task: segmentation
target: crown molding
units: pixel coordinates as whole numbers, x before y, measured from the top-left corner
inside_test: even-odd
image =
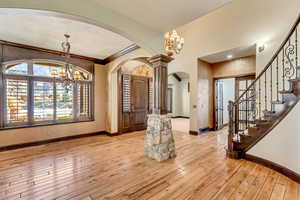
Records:
[[[54,54],[59,55],[63,55],[63,52],[61,51],[53,50],[39,47],[28,45],[17,43],[1,40],[0,39],[0,44],[3,45],[5,45],[17,47],[26,49],[39,51]],[[91,57],[74,54],[70,54],[72,58],[84,59],[85,60],[91,61],[97,64],[100,64],[105,65],[104,60]]]
[[[135,44],[133,44],[112,55],[104,59],[100,59],[92,57],[84,56],[76,54],[70,54],[72,58],[82,59],[90,61],[95,63],[96,64],[105,65],[120,57],[129,53],[135,50],[141,48],[137,45]],[[53,50],[24,44],[18,43],[2,40],[0,40],[0,45],[4,45],[22,48],[26,49],[39,51],[53,54],[58,55],[63,55],[63,52],[61,51]]]
[[[129,46],[114,54],[108,57],[103,60],[105,64],[107,64],[115,60],[120,57],[129,53],[140,48],[138,45],[134,44],[133,44]]]

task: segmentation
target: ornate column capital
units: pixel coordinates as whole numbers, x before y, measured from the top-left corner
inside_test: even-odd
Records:
[[[159,54],[148,59],[148,61],[152,64],[153,68],[153,113],[156,114],[163,114],[161,115],[167,114],[167,98],[168,78],[168,63],[170,63],[173,59],[174,58],[161,54]]]
[[[163,54],[159,54],[159,55],[154,56],[148,59],[149,62],[154,65],[155,64],[162,63],[166,63],[166,64],[171,62],[171,61],[175,59],[169,56],[167,56]]]

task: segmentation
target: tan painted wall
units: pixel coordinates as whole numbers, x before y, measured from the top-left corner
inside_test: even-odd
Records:
[[[256,56],[247,56],[249,57],[245,57],[228,61],[212,64],[213,72],[213,76],[214,78],[225,77],[239,76],[240,75],[247,74],[256,73]]]
[[[210,128],[214,127],[213,126],[213,71],[211,65],[203,61],[199,60],[198,61],[198,110],[197,117],[198,125],[200,129],[209,127]]]
[[[58,125],[44,126],[28,128],[13,129],[9,130],[4,130],[0,131],[0,146],[5,146],[24,143],[33,142],[39,141],[68,136],[83,134],[91,133],[106,130],[107,110],[107,68],[101,65],[95,65],[95,121],[91,122],[74,123],[72,124]]]

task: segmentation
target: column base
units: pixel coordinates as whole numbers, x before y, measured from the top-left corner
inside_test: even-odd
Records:
[[[163,161],[173,158],[176,156],[175,149],[175,144],[173,135],[172,130],[171,119],[166,115],[152,114],[148,116],[148,125],[146,133],[145,141],[144,146],[144,152],[145,156],[149,157],[156,160],[160,162]]]

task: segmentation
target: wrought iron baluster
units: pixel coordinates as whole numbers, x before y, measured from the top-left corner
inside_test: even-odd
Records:
[[[284,56],[285,58],[284,53],[284,48],[282,51],[282,79],[283,85],[282,83],[283,91],[285,91],[285,63]]]
[[[261,80],[259,77],[259,119],[261,119]]]
[[[245,108],[246,106],[245,111],[246,109],[245,114],[245,126],[246,126],[245,130],[248,126],[248,99],[249,95],[248,94],[248,90],[246,93],[246,98],[245,105],[246,103]],[[248,89],[248,80],[246,80],[246,89]]]
[[[240,117],[239,108],[240,105],[238,101],[237,103],[234,107],[235,119],[236,119],[235,122],[235,136],[237,136],[239,128],[239,121]]]
[[[239,124],[237,132],[238,134],[239,131],[242,127],[241,128],[242,124],[241,126],[240,121],[242,121],[242,113],[241,112],[242,108],[242,104],[239,104],[239,110],[238,108],[239,115],[239,119],[238,117],[239,121],[238,124]]]
[[[296,64],[296,78],[300,78],[299,75],[297,68],[298,70],[298,27],[296,27],[295,32],[295,39],[296,53],[296,58],[295,56],[296,62],[295,60]]]
[[[273,62],[270,67],[270,107],[271,111],[273,111],[273,107],[272,103],[273,97]]]
[[[276,101],[279,102],[279,64],[278,57],[277,55],[276,62],[276,76],[277,74],[276,83],[276,89],[277,91],[276,92],[277,96]]]
[[[234,136],[234,111],[233,113],[234,109],[234,103],[231,101],[230,100],[228,105],[229,117],[229,126],[228,143],[228,151],[233,152],[233,143],[232,143]]]
[[[264,76],[264,84],[265,88],[264,95],[265,107],[265,111],[267,111],[267,74],[265,71]]]

